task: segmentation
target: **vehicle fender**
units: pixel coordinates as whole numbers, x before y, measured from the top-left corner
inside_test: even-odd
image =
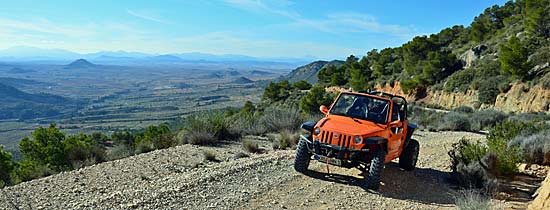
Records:
[[[364,139],[364,143],[368,146],[369,145],[380,145],[387,153],[388,149],[387,147],[388,143],[388,140],[386,138],[380,137],[369,137]]]
[[[309,132],[313,132],[313,129],[316,123],[317,122],[309,121],[308,122],[304,122],[300,127],[305,130]]]
[[[412,137],[414,131],[416,130],[417,126],[416,124],[408,123],[407,126],[407,135],[405,139],[404,147],[406,147],[410,141]]]

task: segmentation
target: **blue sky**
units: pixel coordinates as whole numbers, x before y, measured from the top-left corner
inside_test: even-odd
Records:
[[[0,10],[0,49],[16,46],[28,46],[44,48],[58,48],[83,53],[122,50],[160,54],[171,53],[198,52],[217,54],[239,54],[263,57],[299,57],[310,56],[326,59],[341,59],[350,54],[362,55],[374,48],[379,49],[398,46],[418,35],[435,33],[446,27],[457,25],[469,25],[475,16],[491,5],[497,4],[502,5],[507,1],[456,0],[452,1],[440,0],[398,1],[394,0],[382,1],[361,0],[339,1],[305,0],[301,1],[225,0],[208,1],[174,0],[143,1],[135,0],[100,0],[90,1],[56,0],[41,1],[31,0],[4,1]]]

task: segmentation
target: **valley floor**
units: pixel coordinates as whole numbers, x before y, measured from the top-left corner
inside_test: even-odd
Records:
[[[250,157],[235,159],[235,155],[242,151],[241,144],[231,143],[217,147],[202,147],[186,145],[139,155],[27,182],[0,190],[0,209],[170,209],[455,209],[453,197],[456,192],[448,182],[449,158],[446,153],[453,143],[464,137],[472,139],[484,139],[484,135],[461,132],[419,132],[413,137],[419,140],[421,147],[417,170],[410,172],[400,170],[395,163],[386,164],[382,180],[383,184],[378,192],[363,189],[357,185],[359,170],[330,167],[331,174],[326,174],[326,165],[314,161],[310,166],[312,172],[306,175],[295,172],[293,168],[294,150],[276,150],[266,149],[264,154],[255,154]],[[492,204],[506,208],[526,208],[526,203],[511,203],[495,200]],[[218,162],[204,162],[203,150],[215,151]],[[269,142],[261,141],[263,148],[271,148]]]

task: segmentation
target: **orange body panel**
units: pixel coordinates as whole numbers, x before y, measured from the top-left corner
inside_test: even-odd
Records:
[[[408,120],[404,120],[400,132],[392,132],[390,124],[390,119],[388,119],[386,124],[378,124],[367,120],[351,118],[351,117],[328,114],[316,124],[314,128],[320,128],[321,132],[317,135],[313,135],[314,139],[326,144],[341,146],[356,150],[365,149],[369,146],[362,141],[356,145],[354,140],[355,136],[360,136],[361,138],[376,137],[381,137],[388,140],[387,146],[388,152],[386,158],[386,162],[396,159],[401,153],[404,142],[406,137]],[[390,102],[390,110],[393,110],[393,101],[382,97],[367,94],[347,92],[342,93],[362,95]],[[331,110],[335,104],[333,103],[330,108]]]

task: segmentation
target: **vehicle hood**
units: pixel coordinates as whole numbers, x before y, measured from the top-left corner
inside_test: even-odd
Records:
[[[323,130],[336,132],[344,134],[365,136],[366,135],[379,132],[385,130],[385,125],[377,124],[369,121],[357,119],[355,120],[351,118],[339,116],[328,116],[320,121],[317,125]]]

